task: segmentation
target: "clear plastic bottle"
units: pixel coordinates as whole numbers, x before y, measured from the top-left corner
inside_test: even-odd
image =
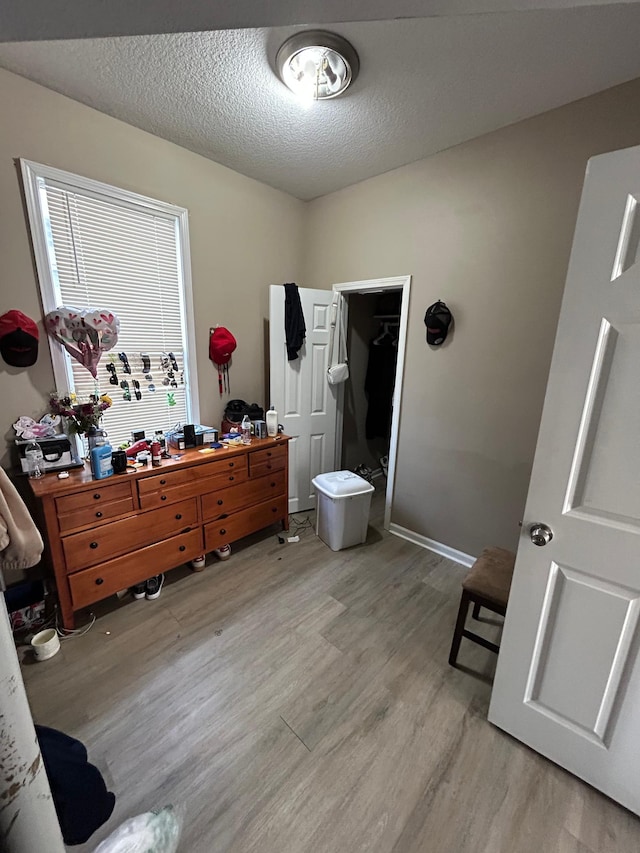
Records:
[[[245,415],[242,421],[241,427],[241,431],[242,443],[246,445],[251,445],[251,421],[247,414]]]
[[[43,463],[44,462],[42,450],[40,446],[35,440],[31,440],[25,447],[25,456],[27,473],[30,478],[38,478],[42,477],[44,472]]]

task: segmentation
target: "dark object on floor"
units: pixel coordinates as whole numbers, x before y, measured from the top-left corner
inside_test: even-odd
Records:
[[[100,771],[93,765],[89,763],[86,748],[81,742],[52,728],[36,725],[35,728],[65,845],[73,845],[85,843],[100,826],[108,820],[114,809],[116,798],[114,794],[108,791]]]
[[[298,353],[304,342],[306,334],[306,327],[298,289],[295,283],[284,283],[285,295],[285,332],[288,360],[291,361],[298,358]]]
[[[372,484],[373,480],[373,474],[372,470],[368,466],[363,463],[361,463],[353,469],[353,472],[364,479],[369,483]]]
[[[481,636],[465,629],[465,625],[469,604],[473,602],[473,618],[478,620],[480,608],[484,607],[501,616],[505,615],[510,589],[515,561],[515,554],[505,549],[494,547],[485,549],[473,565],[462,583],[463,590],[448,663],[455,667],[462,637],[469,639],[496,653],[500,647]]]
[[[159,598],[165,579],[164,572],[147,580],[145,584],[145,596],[147,600],[154,600]]]
[[[10,614],[15,611],[44,600],[45,592],[43,583],[40,579],[35,581],[22,581],[13,585],[6,589],[4,593],[7,609]]]

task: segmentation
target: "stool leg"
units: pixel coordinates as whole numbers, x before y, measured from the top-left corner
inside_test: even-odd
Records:
[[[480,611],[481,605],[477,601],[474,605],[472,613],[472,618],[476,620],[479,620]]]
[[[452,667],[456,667],[457,658],[468,611],[470,600],[469,593],[464,589],[462,594],[456,623],[449,657],[449,663]]]

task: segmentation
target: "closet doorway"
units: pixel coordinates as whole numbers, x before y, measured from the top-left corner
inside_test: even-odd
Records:
[[[342,294],[346,325],[350,377],[340,388],[337,404],[336,445],[336,470],[347,469],[353,470],[362,464],[386,479],[384,528],[389,528],[393,497],[408,318],[411,275],[336,284],[332,289]]]

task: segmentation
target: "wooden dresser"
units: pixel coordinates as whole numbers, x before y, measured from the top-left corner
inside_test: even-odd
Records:
[[[183,451],[180,459],[163,460],[160,468],[149,467],[99,480],[92,479],[88,464],[61,481],[54,472],[29,483],[42,509],[48,554],[56,581],[64,628],[73,628],[75,612],[128,587],[279,521],[288,530],[288,436],[275,438],[253,439],[251,445],[202,452],[200,448]]]

